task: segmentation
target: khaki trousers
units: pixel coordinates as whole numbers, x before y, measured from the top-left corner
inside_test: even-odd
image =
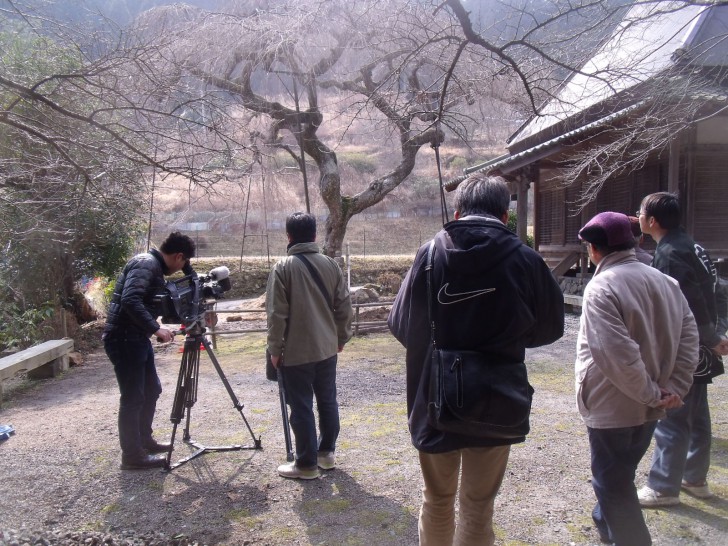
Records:
[[[419,453],[420,463],[424,481],[423,500],[418,524],[420,546],[472,546],[493,545],[495,541],[492,525],[494,501],[500,487],[506,468],[510,450],[508,446],[469,448],[438,454]],[[460,474],[459,505],[459,519],[456,530],[455,519],[455,498],[458,491],[458,478]]]

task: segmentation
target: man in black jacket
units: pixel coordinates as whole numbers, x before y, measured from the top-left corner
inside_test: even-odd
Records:
[[[476,351],[498,362],[522,364],[525,358],[525,348],[549,344],[563,336],[564,320],[563,295],[552,274],[540,256],[520,241],[506,226],[510,194],[507,184],[500,178],[476,174],[461,184],[455,198],[455,221],[448,223],[435,237],[435,251],[432,275],[433,318],[436,325],[436,341],[439,348]],[[423,499],[419,520],[419,537],[421,546],[471,545],[494,544],[492,527],[493,505],[505,471],[511,444],[525,441],[525,437],[507,439],[467,436],[437,430],[429,423],[427,410],[431,352],[426,275],[429,242],[420,248],[397,296],[388,320],[390,331],[406,348],[408,421],[413,444],[418,449],[424,482]],[[460,471],[460,519],[455,530],[454,505]]]
[[[666,192],[657,192],[644,197],[638,212],[642,232],[650,235],[657,243],[652,266],[677,280],[697,323],[701,353],[698,365],[693,377],[693,386],[684,398],[682,407],[668,411],[667,417],[659,421],[654,434],[655,448],[647,485],[638,491],[640,503],[645,508],[680,504],[679,494],[681,489],[702,499],[712,496],[706,481],[710,463],[711,427],[707,385],[712,382],[712,378],[723,373],[723,365],[719,355],[728,354],[728,341],[716,331],[717,313],[715,291],[718,280],[716,269],[707,252],[690,237],[680,226],[681,211],[677,196]]]
[[[152,436],[152,425],[157,401],[162,389],[156,370],[150,336],[155,335],[161,342],[170,342],[174,336],[173,332],[156,321],[158,314],[153,298],[162,292],[164,287],[164,275],[170,275],[180,271],[189,265],[189,260],[195,255],[195,244],[189,237],[174,231],[162,244],[160,249],[137,255],[128,262],[117,280],[108,313],[103,336],[105,350],[113,366],[121,394],[118,418],[119,437],[122,453],[121,469],[140,469],[164,466],[165,458],[153,455],[169,450],[169,445],[156,442]]]

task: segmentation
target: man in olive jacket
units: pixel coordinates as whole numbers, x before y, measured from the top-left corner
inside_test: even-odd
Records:
[[[285,478],[312,479],[319,477],[319,467],[326,470],[335,467],[334,450],[340,427],[336,391],[336,372],[337,354],[351,337],[351,323],[353,315],[348,289],[341,270],[335,261],[320,253],[315,241],[316,231],[315,216],[297,211],[286,218],[286,230],[289,241],[288,256],[277,263],[269,275],[266,296],[266,306],[268,326],[267,345],[273,366],[282,372],[287,401],[291,409],[290,423],[296,440],[296,461],[278,466],[278,474]],[[320,436],[318,441],[313,409],[313,395],[317,402]]]

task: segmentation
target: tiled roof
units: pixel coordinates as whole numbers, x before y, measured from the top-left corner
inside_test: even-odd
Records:
[[[669,2],[637,3],[629,10],[610,38],[580,70],[573,73],[564,82],[554,98],[550,100],[508,139],[509,147],[540,134],[552,127],[600,103],[643,83],[673,65],[677,54],[686,52],[694,58],[694,64],[726,63],[725,29],[719,23],[728,20],[728,6],[687,6],[677,9]],[[722,28],[722,41],[710,36],[711,32],[718,32]]]
[[[576,137],[584,135],[595,129],[606,126],[615,121],[624,117],[644,105],[646,101],[641,101],[637,103],[595,121],[582,126],[514,155],[505,154],[487,162],[464,169],[464,174],[445,183],[444,187],[446,191],[452,191],[472,173],[482,171],[492,171],[496,169],[507,172],[553,153],[555,148]]]

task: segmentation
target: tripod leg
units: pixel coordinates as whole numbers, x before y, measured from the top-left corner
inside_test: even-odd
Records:
[[[185,351],[188,355],[188,360],[187,373],[185,379],[185,390],[184,405],[186,409],[186,418],[185,427],[183,431],[183,440],[188,442],[191,438],[190,432],[191,414],[191,410],[196,402],[197,396],[200,358],[200,343],[197,335],[185,341]]]
[[[178,423],[173,423],[173,429],[170,441],[170,446],[168,451],[166,455],[165,465],[164,467],[167,471],[171,470],[171,463],[172,453],[174,448],[174,444]]]
[[[201,341],[215,368],[234,406],[241,416],[254,442],[256,450],[262,448],[260,438],[256,438],[254,433],[242,411],[244,407],[239,401],[231,387],[217,359],[212,350],[208,341],[201,335]]]
[[[169,468],[178,425],[186,415],[186,423],[182,440],[188,441],[190,437],[189,432],[191,409],[196,400],[197,384],[197,378],[199,367],[199,342],[195,344],[194,339],[187,338],[185,342],[170,419],[173,424],[173,428],[167,460],[167,468]]]

